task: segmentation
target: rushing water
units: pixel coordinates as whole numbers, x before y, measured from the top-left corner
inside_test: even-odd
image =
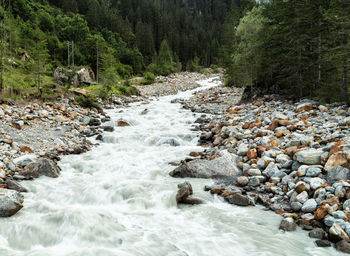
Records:
[[[174,96],[168,96],[155,99],[148,104],[136,103],[125,109],[108,111],[114,121],[122,118],[130,123],[131,127],[116,127],[114,133],[105,133],[105,142],[88,153],[64,157],[60,163],[62,174],[57,180],[45,177],[23,183],[32,191],[25,194],[24,208],[13,217],[0,219],[0,256],[17,255],[35,256],[39,255],[120,256],[198,256],[221,255],[229,256],[254,255],[340,255],[333,249],[316,248],[312,240],[307,237],[307,233],[299,230],[295,232],[285,233],[277,229],[282,218],[271,212],[266,212],[256,207],[243,208],[227,204],[220,198],[212,196],[203,190],[204,184],[210,184],[211,180],[197,179],[187,179],[193,184],[195,195],[205,201],[203,205],[177,207],[175,200],[177,184],[185,180],[171,178],[167,173],[174,168],[167,163],[183,159],[192,151],[202,150],[196,144],[198,134],[190,130],[195,117],[190,111],[183,110],[179,104],[170,104],[171,100],[177,97],[190,97],[191,90]],[[174,138],[181,144],[177,148],[163,143],[166,138]],[[201,82],[202,88],[216,86],[211,80]],[[145,115],[139,115],[146,107],[149,112]]]

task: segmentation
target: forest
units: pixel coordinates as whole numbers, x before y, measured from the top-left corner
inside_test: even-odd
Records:
[[[145,76],[152,81],[155,75],[164,75],[185,70],[192,71],[201,71],[202,67],[224,67],[227,86],[242,86],[265,93],[277,93],[294,97],[316,97],[325,102],[348,101],[348,78],[350,47],[349,33],[350,29],[350,2],[338,0],[277,0],[265,1],[243,0],[49,0],[1,0],[0,19],[1,33],[0,37],[1,73],[0,81],[2,89],[15,88],[38,87],[50,84],[53,72],[57,66],[89,66],[103,83],[115,85],[118,81],[136,76]],[[74,53],[72,57],[67,57],[68,46]]]

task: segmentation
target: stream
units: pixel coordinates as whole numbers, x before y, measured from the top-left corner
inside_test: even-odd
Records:
[[[174,179],[167,174],[175,168],[167,163],[185,159],[190,152],[204,150],[197,146],[198,132],[192,131],[194,121],[198,116],[187,110],[182,109],[180,104],[171,104],[170,101],[176,98],[189,98],[194,91],[219,85],[211,79],[200,82],[201,87],[191,91],[181,92],[177,95],[154,98],[149,104],[135,103],[124,109],[117,109],[106,111],[115,122],[121,118],[132,125],[128,127],[116,127],[114,132],[104,134],[104,142],[89,152],[79,155],[64,156],[59,164],[62,170],[60,178],[54,179],[42,177],[34,181],[22,182],[31,191],[25,194],[24,208],[12,217],[0,219],[0,256],[20,256],[57,256],[61,255],[78,256],[199,256],[222,255],[229,256],[260,255],[297,255],[341,255],[332,248],[317,248],[306,232],[299,229],[294,232],[285,233],[278,229],[281,217],[258,206],[245,208],[227,204],[223,199],[203,191],[204,185],[210,185],[213,181],[202,179]],[[190,181],[193,187],[195,196],[205,201],[203,205],[178,207],[175,200],[177,185],[186,180]],[[177,141],[180,145],[175,147],[168,144],[170,138]],[[149,110],[146,115],[139,114],[145,109]]]

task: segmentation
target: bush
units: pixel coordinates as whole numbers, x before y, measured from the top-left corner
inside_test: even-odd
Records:
[[[89,95],[89,96],[78,95],[80,96],[76,97],[76,101],[77,101],[79,105],[85,108],[92,108],[101,109],[101,107],[97,101],[95,97]]]
[[[156,78],[154,74],[150,72],[145,72],[143,76],[144,76],[144,78],[142,82],[142,84],[147,85],[154,83],[155,79]]]

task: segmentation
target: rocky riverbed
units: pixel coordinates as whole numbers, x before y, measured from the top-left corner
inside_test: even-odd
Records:
[[[174,177],[215,178],[215,183],[204,188],[211,193],[224,198],[229,203],[241,206],[261,204],[284,217],[279,228],[285,231],[294,231],[298,226],[307,231],[318,247],[333,246],[341,252],[350,253],[350,107],[340,104],[321,105],[311,100],[302,100],[298,102],[287,101],[276,95],[262,97],[243,103],[239,102],[244,92],[239,88],[227,88],[217,87],[196,93],[190,100],[175,100],[183,104],[184,108],[203,114],[196,122],[196,129],[202,131],[199,142],[205,149],[203,152],[192,152],[188,158],[169,174]]]
[[[147,96],[145,97],[154,96],[159,96],[172,95],[176,94],[181,91],[191,90],[199,87],[198,81],[206,79],[213,75],[207,75],[199,73],[181,72],[183,73],[178,73],[172,74],[166,77],[162,76],[157,77],[155,82],[151,85],[139,86],[136,87],[138,90],[141,96]]]
[[[158,77],[163,81],[150,86],[139,86],[139,91],[142,96],[113,96],[104,102],[100,102],[103,109],[87,108],[80,107],[73,97],[61,99],[55,102],[41,103],[15,103],[11,101],[7,104],[0,104],[0,217],[8,217],[13,215],[23,207],[24,194],[28,189],[21,185],[21,180],[28,180],[37,178],[42,175],[54,178],[59,177],[60,169],[57,164],[62,155],[83,153],[90,150],[94,145],[88,138],[95,137],[98,141],[103,139],[102,132],[112,132],[115,126],[128,126],[129,124],[123,120],[118,120],[115,125],[103,110],[104,109],[123,108],[130,103],[141,101],[147,102],[146,96],[154,96],[174,94],[179,91],[185,91],[199,86],[196,81],[207,78],[207,75],[186,72],[165,77]],[[86,94],[80,90],[75,90],[79,93]]]

